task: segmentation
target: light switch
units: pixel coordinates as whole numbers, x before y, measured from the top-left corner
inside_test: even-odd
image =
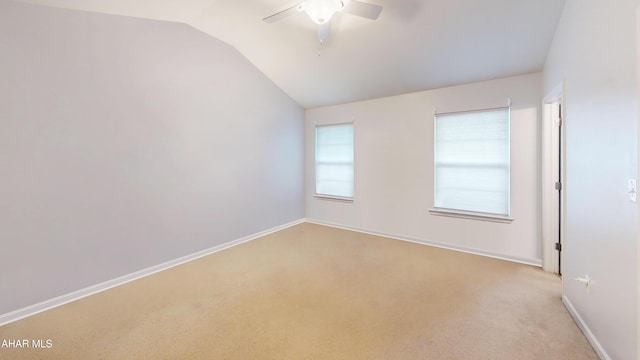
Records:
[[[629,198],[631,202],[636,203],[637,201],[637,186],[636,179],[629,179],[628,184],[628,188]]]

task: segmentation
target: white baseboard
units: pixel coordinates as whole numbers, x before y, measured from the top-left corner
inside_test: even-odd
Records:
[[[565,296],[562,297],[565,307],[566,307],[576,323],[583,333],[591,345],[598,356],[603,360],[611,360],[611,357],[607,353],[600,343],[574,307],[569,299]]]
[[[159,272],[197,259],[241,244],[299,224],[307,220],[303,218],[298,220],[278,226],[247,236],[234,240],[191,254],[151,267],[88,287],[57,297],[4,314],[0,314],[0,326],[31,316],[36,314],[104,291]]]
[[[222,244],[191,254],[154,266],[98,284],[94,285],[14,311],[0,315],[0,326],[31,316],[36,314],[101,292],[156,273],[217,252],[299,224],[305,222],[327,226],[379,236],[452,250],[536,266],[541,267],[541,260],[512,257],[461,247],[454,246],[421,239],[414,239],[399,235],[367,230],[308,218],[304,218]]]
[[[329,222],[306,218],[305,219],[306,222],[311,223],[363,233],[371,235],[379,236],[415,243],[426,245],[477,255],[499,259],[538,267],[542,267],[542,261],[539,259],[531,259],[508,256],[474,249],[451,245],[427,240],[412,238],[400,235],[368,230]]]

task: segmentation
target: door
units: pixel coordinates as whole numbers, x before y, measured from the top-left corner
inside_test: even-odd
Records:
[[[554,203],[554,207],[557,207],[557,213],[553,220],[556,225],[557,230],[556,239],[554,246],[558,263],[557,268],[557,272],[560,277],[562,273],[562,202],[563,178],[562,174],[563,160],[562,132],[563,128],[562,103],[558,102],[554,102],[552,105],[552,113],[554,113],[554,125],[555,129],[551,130],[557,134],[554,137],[554,148],[552,156],[556,157],[553,170],[555,173],[555,177],[554,188],[556,192],[557,199]]]
[[[563,153],[564,133],[562,95],[562,83],[546,97],[543,106],[543,129],[542,186],[542,200],[543,212],[542,216],[543,248],[542,260],[544,270],[561,275],[562,262],[563,224],[563,175]]]

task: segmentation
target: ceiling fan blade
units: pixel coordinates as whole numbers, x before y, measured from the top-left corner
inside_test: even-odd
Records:
[[[330,34],[330,22],[325,22],[325,23],[318,25],[318,36],[319,40],[321,43],[328,39]]]
[[[266,22],[267,23],[271,23],[275,22],[304,10],[304,0],[303,2],[284,10],[267,17],[266,17],[262,20]]]
[[[379,16],[382,10],[382,6],[370,4],[362,2],[355,0],[350,0],[343,10],[343,12],[373,20],[376,20]]]

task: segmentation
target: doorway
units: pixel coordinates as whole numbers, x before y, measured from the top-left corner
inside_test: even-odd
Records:
[[[543,243],[543,270],[556,273],[561,276],[562,272],[562,262],[564,203],[564,127],[563,84],[560,84],[544,98],[543,109],[542,139],[543,143],[542,172],[542,191],[543,197],[542,201],[543,213],[542,221]]]

